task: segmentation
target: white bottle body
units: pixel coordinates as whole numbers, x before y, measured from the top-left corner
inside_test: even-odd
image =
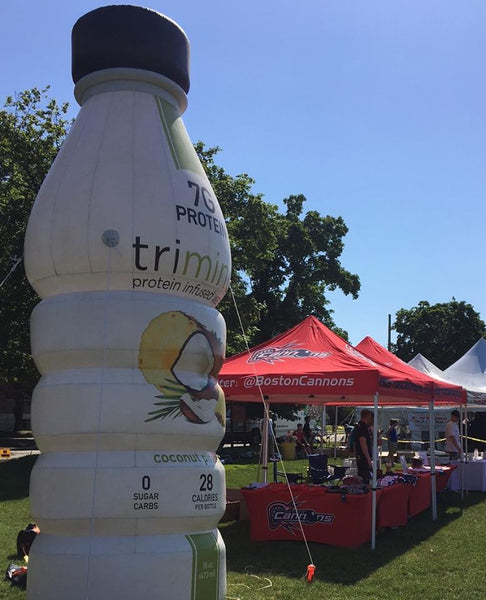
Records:
[[[42,376],[33,396],[32,427],[41,453],[31,477],[31,511],[41,530],[29,563],[28,599],[58,600],[65,597],[66,589],[77,590],[69,597],[96,600],[108,597],[145,598],[225,598],[225,549],[216,527],[225,509],[224,469],[214,453],[224,433],[225,414],[224,397],[216,376],[223,361],[226,336],[224,321],[215,308],[228,286],[231,267],[228,239],[223,216],[182,124],[170,82],[160,75],[147,87],[143,71],[126,82],[87,85],[81,112],[41,189],[29,221],[25,250],[27,275],[43,300],[34,311],[31,323],[33,357]],[[49,564],[56,564],[57,577],[44,577]]]

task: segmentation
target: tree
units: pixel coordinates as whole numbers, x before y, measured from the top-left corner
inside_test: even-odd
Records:
[[[446,369],[458,359],[486,333],[485,323],[471,305],[463,301],[458,301],[453,298],[450,302],[431,305],[426,301],[420,301],[418,306],[408,309],[401,309],[396,313],[396,317],[393,327],[398,333],[394,350],[400,358],[408,363],[418,352],[422,354],[441,369]]]
[[[232,177],[213,162],[219,148],[207,148],[199,141],[196,149],[218,198],[226,219],[231,245],[233,261],[232,287],[237,303],[251,326],[249,338],[251,343],[259,343],[286,330],[311,314],[319,318],[329,327],[336,330],[326,292],[338,288],[356,298],[360,287],[359,277],[343,269],[339,259],[344,246],[343,239],[348,230],[341,217],[321,216],[317,211],[302,212],[306,198],[302,195],[290,196],[284,200],[286,212],[280,213],[277,206],[264,201],[262,196],[251,192],[253,181],[246,173]],[[229,294],[220,306],[230,331],[239,331],[231,296]],[[243,350],[238,340],[234,338],[228,352]],[[346,332],[338,330],[339,334],[347,336]]]
[[[2,252],[0,256],[0,278],[3,283],[0,292],[0,382],[8,385],[10,395],[14,396],[18,405],[24,394],[30,391],[39,377],[30,355],[29,330],[30,315],[35,305],[39,300],[26,279],[22,259],[25,229],[34,199],[57,153],[69,127],[69,121],[64,118],[67,110],[67,104],[59,106],[55,100],[48,98],[48,88],[41,90],[34,88],[7,99],[4,108],[0,112],[0,234],[2,241]],[[17,405],[16,419],[18,427],[22,411]]]
[[[206,148],[200,141],[195,147],[219,200],[227,223],[233,258],[232,289],[219,306],[228,326],[228,355],[244,350],[246,342],[240,326],[240,316],[250,345],[263,341],[291,327],[311,313],[336,330],[326,292],[338,288],[356,298],[360,287],[359,278],[345,270],[339,261],[347,228],[341,217],[322,216],[316,211],[303,212],[305,197],[301,195],[291,196],[285,199],[286,212],[281,213],[277,206],[266,202],[261,195],[252,193],[253,180],[246,174],[232,176],[214,162],[219,148]],[[0,382],[21,383],[31,390],[39,376],[30,357],[29,328],[30,315],[38,299],[26,279],[21,258],[26,225],[36,195],[70,127],[70,122],[65,118],[68,104],[60,105],[48,96],[48,88],[41,90],[35,88],[8,99],[0,113],[0,224],[4,250],[0,258],[0,277],[9,276],[0,293]]]

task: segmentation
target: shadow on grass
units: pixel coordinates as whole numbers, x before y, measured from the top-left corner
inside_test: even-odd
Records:
[[[38,455],[33,455],[10,460],[0,463],[0,501],[19,499],[29,496],[29,488],[30,474]]]
[[[485,495],[480,493],[470,494],[464,498],[463,505],[459,494],[444,492],[439,495],[438,512],[438,519],[432,522],[430,509],[411,519],[405,527],[384,530],[377,538],[376,549],[372,551],[369,543],[354,549],[341,548],[310,542],[309,547],[314,563],[319,566],[319,580],[331,583],[346,585],[352,585],[365,578],[378,569],[417,546],[431,537],[441,529],[461,516],[463,509],[485,501]],[[220,525],[220,530],[227,548],[227,567],[229,571],[244,573],[247,566],[251,565],[259,571],[294,578],[301,578],[309,561],[304,543],[279,541],[255,542],[250,541],[250,525],[248,521],[236,521],[225,525]]]

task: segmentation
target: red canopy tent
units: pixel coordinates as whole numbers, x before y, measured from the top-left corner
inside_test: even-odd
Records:
[[[445,393],[438,399],[433,385],[439,383],[410,367],[406,371],[393,365],[386,365],[366,356],[330,330],[315,317],[309,316],[299,324],[269,341],[263,343],[246,352],[228,358],[221,369],[219,380],[228,401],[260,402],[262,394],[267,396],[270,403],[290,403],[342,405],[373,404],[375,394],[379,394],[380,404],[428,404],[433,396],[442,404],[462,403],[462,388],[444,383],[439,385]]]
[[[372,337],[366,336],[356,347],[359,351],[378,363],[402,373],[406,376],[410,375],[415,377],[418,373],[426,376],[424,380],[430,382],[432,389],[432,396],[429,406],[430,440],[435,440],[433,411],[435,405],[446,405],[465,404],[467,391],[459,386],[450,385],[444,382],[439,381],[418,371],[379,344]],[[435,520],[437,512],[436,507],[435,484],[435,443],[430,443],[431,474],[433,475],[431,484],[432,504],[433,517]]]
[[[357,350],[370,359],[375,362],[386,367],[391,368],[405,376],[423,380],[424,385],[432,386],[435,405],[452,405],[464,403],[466,400],[466,393],[464,389],[459,386],[437,380],[419,371],[403,361],[394,354],[382,346],[368,335],[356,347]]]
[[[266,438],[268,414],[268,403],[288,403],[346,405],[373,404],[376,419],[378,404],[426,404],[433,410],[435,397],[438,404],[462,404],[464,395],[462,388],[433,380],[412,368],[406,371],[395,364],[386,365],[366,356],[330,330],[315,317],[309,316],[296,326],[265,343],[260,344],[249,351],[228,358],[221,369],[219,380],[228,401],[265,402],[264,447],[264,464],[266,469]],[[377,447],[377,433],[374,427],[373,442],[373,464],[372,549],[375,545]],[[435,500],[435,477],[432,477],[433,514],[436,519]],[[438,396],[439,385],[444,394]],[[435,475],[435,462],[431,473]]]

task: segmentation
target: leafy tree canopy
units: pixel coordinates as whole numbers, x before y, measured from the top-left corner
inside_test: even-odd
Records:
[[[322,216],[316,211],[304,212],[305,197],[301,195],[290,196],[283,200],[287,211],[280,213],[277,206],[266,202],[261,195],[252,193],[253,180],[244,173],[233,178],[213,162],[219,148],[206,148],[200,141],[195,147],[215,191],[226,219],[231,244],[233,264],[232,286],[237,305],[245,317],[243,323],[249,334],[249,342],[253,344],[262,342],[284,331],[312,314],[338,333],[347,338],[347,332],[336,328],[326,293],[338,288],[356,298],[360,288],[359,277],[344,269],[339,259],[344,247],[343,239],[348,230],[341,217]],[[230,331],[228,353],[243,350],[239,333],[240,329],[230,293],[220,306]]]
[[[418,306],[407,309],[400,309],[396,314],[396,319],[393,326],[398,335],[395,346],[395,351],[400,358],[407,362],[419,352],[440,368],[446,369],[457,360],[486,333],[486,325],[472,306],[464,301],[457,301],[454,297],[450,302],[431,305],[426,301],[420,301]]]
[[[304,212],[305,196],[290,196],[284,200],[286,210],[282,214],[276,206],[266,202],[261,195],[252,193],[253,180],[246,174],[232,176],[214,162],[219,148],[206,148],[200,141],[195,147],[218,198],[225,216],[231,242],[233,262],[232,288],[219,307],[225,317],[228,328],[228,355],[246,349],[233,296],[250,345],[263,341],[296,324],[311,313],[336,330],[326,294],[338,288],[356,298],[360,287],[359,277],[343,269],[339,259],[343,249],[343,239],[348,230],[341,217],[322,216],[316,211]],[[38,299],[26,279],[21,259],[26,225],[36,195],[71,125],[66,117],[68,104],[60,105],[48,96],[49,88],[41,90],[33,88],[8,99],[0,113],[0,224],[3,246],[0,258],[0,279],[7,278],[0,290],[0,377],[2,382],[21,382],[31,387],[39,377],[30,357],[29,328],[30,315]],[[346,337],[346,332],[336,331]]]
[[[70,123],[65,117],[68,104],[59,105],[55,100],[48,98],[48,87],[42,90],[35,88],[7,98],[4,109],[0,111],[0,234],[2,241],[2,251],[0,255],[0,277],[2,281],[7,277],[0,290],[0,382],[17,383],[30,389],[39,377],[30,356],[29,325],[30,314],[39,300],[27,281],[22,262],[23,246],[26,224],[35,197],[67,133]]]

